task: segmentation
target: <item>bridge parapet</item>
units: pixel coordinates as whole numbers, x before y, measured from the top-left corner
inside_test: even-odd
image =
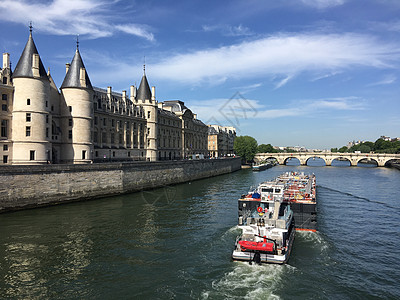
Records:
[[[383,167],[391,160],[400,160],[400,154],[389,154],[367,153],[335,153],[329,152],[317,153],[299,152],[297,153],[257,153],[254,159],[256,162],[260,162],[269,158],[275,158],[279,164],[286,164],[286,161],[291,158],[297,158],[300,162],[301,165],[307,165],[307,161],[311,158],[320,158],[324,160],[327,166],[331,165],[333,160],[338,159],[345,159],[349,161],[351,166],[357,166],[358,162],[364,159],[376,161],[378,167]]]

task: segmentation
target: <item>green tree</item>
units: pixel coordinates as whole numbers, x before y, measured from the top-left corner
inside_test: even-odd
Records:
[[[338,150],[340,153],[344,153],[348,151],[348,147],[344,146],[342,147]]]
[[[371,148],[364,143],[357,149],[362,153],[369,153],[371,150]]]
[[[275,151],[275,150],[271,144],[262,144],[258,145],[257,149],[257,153],[274,153]]]
[[[331,152],[333,153],[337,153],[338,152],[338,148],[331,148]]]
[[[253,137],[247,136],[240,136],[236,138],[234,142],[234,150],[237,155],[241,156],[243,161],[247,162],[251,162],[257,152],[257,147],[258,143],[257,142]]]

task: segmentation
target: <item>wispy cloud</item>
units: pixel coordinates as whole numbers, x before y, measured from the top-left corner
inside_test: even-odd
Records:
[[[283,107],[273,107],[264,105],[261,101],[249,99],[223,99],[222,98],[203,101],[192,101],[188,103],[190,108],[198,113],[199,117],[204,121],[215,120],[223,124],[230,124],[233,126],[240,126],[241,122],[249,118],[266,119],[276,119],[288,117],[311,117],[325,112],[340,111],[359,111],[367,109],[366,101],[358,97],[351,96],[349,97],[344,97],[317,99],[297,100]],[[241,101],[243,103],[237,103]]]
[[[319,9],[323,9],[338,6],[342,5],[347,1],[343,0],[301,0],[302,3],[308,6],[314,7]]]
[[[55,0],[44,3],[22,0],[2,0],[0,3],[0,8],[2,12],[2,20],[27,25],[27,21],[33,21],[35,30],[57,35],[67,35],[76,34],[85,35],[91,38],[109,37],[118,32],[122,32],[144,38],[149,41],[153,41],[154,37],[148,27],[138,24],[114,22],[120,19],[118,16],[113,15],[111,7],[116,3],[114,1],[78,0]]]
[[[210,32],[217,31],[221,33],[222,35],[227,36],[247,36],[252,35],[252,33],[249,28],[246,27],[242,25],[235,26],[227,25],[203,25],[202,27],[204,32]]]
[[[388,85],[393,83],[396,82],[397,78],[395,75],[388,75],[386,76],[380,80],[376,82],[370,84],[367,86],[373,86],[384,85]]]
[[[277,84],[277,88],[281,87],[294,77],[303,72],[311,72],[315,73],[328,72],[332,73],[360,66],[378,68],[392,68],[393,61],[398,61],[400,57],[399,45],[383,43],[373,36],[349,33],[340,34],[299,33],[301,34],[279,34],[251,41],[247,41],[229,46],[201,50],[188,53],[176,54],[152,65],[153,76],[163,79],[198,84],[205,82],[214,82],[222,78],[229,79],[235,79],[250,78],[260,76],[269,76],[273,79],[279,77],[283,78]]]

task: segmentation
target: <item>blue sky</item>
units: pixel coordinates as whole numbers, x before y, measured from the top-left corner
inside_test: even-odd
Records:
[[[310,148],[324,148],[339,147],[352,140],[376,140],[381,134],[400,138],[400,0],[292,0],[172,1],[32,0],[0,0],[1,23],[0,47],[3,52],[9,52],[14,68],[27,41],[29,21],[33,22],[34,39],[45,68],[49,67],[56,84],[60,86],[65,75],[65,63],[71,61],[75,51],[77,34],[79,34],[81,54],[93,85],[104,88],[111,85],[115,91],[129,90],[130,85],[140,83],[145,58],[147,75],[150,85],[156,86],[156,97],[159,101],[179,99],[183,101],[205,122],[237,127],[238,135],[252,135],[260,143],[270,143],[276,146],[304,146]]]

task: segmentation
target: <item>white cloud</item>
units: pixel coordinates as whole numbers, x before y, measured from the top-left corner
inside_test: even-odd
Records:
[[[210,32],[217,31],[226,36],[245,36],[252,35],[250,29],[240,24],[241,25],[236,26],[224,25],[203,25],[202,27],[205,32]]]
[[[215,120],[223,124],[229,124],[233,126],[239,126],[245,119],[275,119],[289,117],[304,117],[308,116],[311,117],[324,112],[341,111],[358,111],[366,109],[365,100],[357,97],[326,98],[322,99],[297,100],[284,107],[268,107],[257,100],[247,99],[239,97],[234,97],[230,99],[215,99],[203,101],[191,101],[187,103],[191,110],[195,111],[204,122],[209,123],[209,120]],[[335,118],[335,113],[331,115]]]
[[[118,18],[110,13],[113,2],[90,0],[54,0],[48,3],[41,3],[23,0],[2,0],[0,3],[0,8],[2,12],[2,20],[27,25],[27,21],[33,21],[34,29],[40,31],[58,35],[68,35],[75,34],[86,35],[91,38],[108,37],[118,32],[122,32],[144,38],[150,41],[154,41],[154,36],[145,26],[136,24],[114,24],[112,21]]]
[[[343,0],[301,0],[302,3],[308,6],[314,7],[319,9],[323,9],[331,7],[333,7],[342,5],[347,1]]]
[[[373,86],[384,85],[388,85],[394,83],[397,79],[398,78],[394,75],[388,75],[379,81],[370,84],[367,86]]]
[[[169,80],[195,84],[199,84],[203,82],[214,83],[221,80],[252,78],[260,76],[268,76],[272,78],[282,78],[277,84],[278,88],[284,85],[292,78],[303,72],[311,72],[315,73],[328,72],[334,73],[344,70],[361,66],[377,68],[393,68],[392,63],[400,58],[400,49],[398,45],[383,43],[373,36],[348,33],[339,35],[335,34],[305,33],[301,34],[281,34],[233,45],[201,50],[188,53],[176,54],[151,66],[153,77]]]

